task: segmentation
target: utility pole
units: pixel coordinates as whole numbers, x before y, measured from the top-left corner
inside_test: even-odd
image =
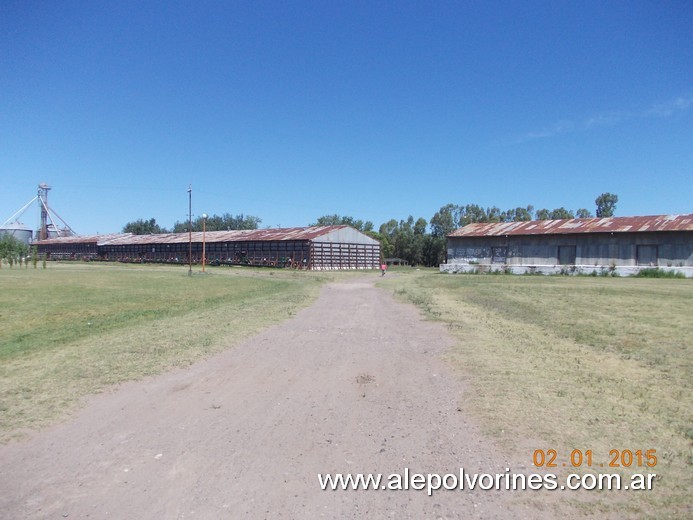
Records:
[[[206,221],[208,217],[209,216],[205,213],[202,214],[203,222],[203,230],[202,253],[202,270],[203,274],[205,272],[206,250],[205,246],[206,244]]]
[[[189,268],[188,275],[192,277],[192,217],[191,194],[192,192],[191,185],[189,185],[188,193],[189,195],[189,252]]]

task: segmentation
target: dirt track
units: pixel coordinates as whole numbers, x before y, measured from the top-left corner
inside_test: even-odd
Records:
[[[531,472],[505,459],[457,407],[464,388],[439,356],[452,343],[443,327],[422,320],[414,307],[394,302],[388,294],[364,280],[325,286],[317,303],[297,314],[292,320],[271,328],[227,352],[186,369],[119,387],[111,393],[95,396],[71,419],[21,442],[0,447],[0,517],[9,519],[34,518],[160,519],[193,518],[527,518],[554,517],[549,510],[539,511],[517,506],[518,493],[479,491],[439,491],[429,498],[425,491],[320,491],[317,473],[402,473],[405,468],[422,473],[455,473],[459,471],[497,473],[510,466],[514,471]]]

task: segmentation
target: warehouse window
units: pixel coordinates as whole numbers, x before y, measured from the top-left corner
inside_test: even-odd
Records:
[[[654,245],[638,245],[636,249],[636,259],[637,265],[642,266],[657,266],[658,262],[658,246]]]
[[[576,246],[558,246],[558,263],[561,265],[575,265],[576,261]]]
[[[507,253],[507,247],[492,247],[492,263],[506,263]]]

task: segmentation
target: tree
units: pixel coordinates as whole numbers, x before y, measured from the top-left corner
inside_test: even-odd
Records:
[[[444,262],[446,258],[447,248],[447,236],[459,227],[459,219],[462,209],[461,207],[453,204],[447,204],[439,209],[430,220],[430,227],[431,231],[424,242],[423,247],[423,261],[426,266],[435,266]]]
[[[364,221],[360,219],[355,219],[350,216],[339,216],[337,213],[332,215],[326,215],[319,217],[315,223],[309,224],[311,226],[322,226],[343,225],[347,225],[353,227],[358,230],[365,233],[368,232],[373,231],[374,227],[373,223],[370,221]]]
[[[422,236],[425,235],[428,224],[426,220],[421,217],[415,222],[413,230],[414,234],[418,236]]]
[[[536,211],[535,218],[538,220],[546,220],[550,219],[550,213],[547,209],[543,208]]]
[[[586,209],[582,208],[581,208],[576,211],[576,218],[592,218],[592,215],[590,211]]]
[[[485,222],[491,222],[495,223],[500,222],[504,220],[501,210],[496,206],[492,206],[494,207],[487,208]]]
[[[445,237],[435,236],[431,234],[427,234],[424,238],[423,243],[423,248],[422,252],[423,258],[423,264],[426,266],[437,266],[446,261],[447,243]]]
[[[413,228],[413,237],[411,250],[412,258],[413,259],[409,261],[414,265],[424,264],[424,250],[426,243],[426,229],[428,225],[427,221],[423,218],[419,217],[415,222]]]
[[[165,228],[161,228],[156,222],[155,217],[148,220],[139,219],[135,221],[127,223],[123,228],[122,233],[131,233],[136,235],[153,234],[164,233],[168,232]]]
[[[424,264],[426,255],[425,252],[427,247],[431,247],[427,239],[432,235],[426,234],[427,222],[423,217],[416,220],[411,215],[405,220],[396,221],[394,218],[380,226],[379,234],[381,242],[381,250],[384,258],[388,258],[395,257],[403,259],[413,265]],[[444,237],[440,240],[445,241]],[[430,252],[427,256],[431,256]]]
[[[550,214],[549,218],[553,220],[564,219],[570,219],[574,218],[573,212],[563,207],[553,209]]]
[[[0,237],[0,265],[3,260],[6,260],[11,267],[15,262],[19,262],[21,258],[27,255],[29,251],[29,247],[23,242],[8,234],[2,234]]]
[[[395,219],[392,219],[387,222],[382,224],[379,229],[379,233],[381,237],[381,253],[384,258],[392,258],[395,254],[395,243],[397,236],[398,224]]]
[[[517,222],[526,221],[532,221],[534,209],[533,205],[529,205],[524,208],[518,206],[514,211],[514,218],[511,220]]]
[[[259,217],[241,214],[233,216],[227,212],[220,216],[215,214],[207,218],[206,226],[206,230],[211,231],[240,230],[248,230],[257,229],[262,220]],[[198,217],[193,223],[193,230],[202,231],[202,218]]]
[[[464,208],[460,208],[460,212],[458,220],[459,227],[462,227],[467,224],[472,223],[478,223],[489,222],[486,210],[482,207],[476,204],[467,204]]]
[[[457,229],[454,213],[457,207],[452,204],[447,204],[438,210],[430,220],[431,234],[435,237],[445,237]]]
[[[261,219],[255,216],[240,214],[234,216],[228,213],[226,213],[220,216],[215,214],[207,217],[206,223],[204,227],[208,231],[245,230],[258,229]],[[174,224],[173,233],[180,233],[188,231],[189,224],[187,221],[183,222],[178,221]],[[203,223],[204,219],[200,216],[192,221],[192,231],[203,231]]]
[[[617,195],[606,192],[603,193],[595,199],[596,209],[596,216],[601,218],[604,217],[613,217],[618,199]]]
[[[389,221],[381,225],[379,229],[380,234],[387,236],[392,242],[396,234],[398,225],[397,221],[394,219],[390,219]]]
[[[407,220],[400,220],[395,237],[395,256],[406,260],[411,264],[415,264],[414,239],[414,234],[413,230],[414,222],[413,216],[410,215]]]

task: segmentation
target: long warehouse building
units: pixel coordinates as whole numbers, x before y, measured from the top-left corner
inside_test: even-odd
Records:
[[[381,256],[380,242],[349,226],[339,225],[253,230],[240,230],[140,235],[120,234],[64,237],[34,242],[40,256],[55,260],[93,260],[133,262],[180,263],[201,263],[204,249],[205,263],[212,264],[287,267],[312,270],[379,269]]]
[[[641,270],[655,268],[677,272],[693,278],[693,214],[551,220],[498,223],[471,223],[447,235],[448,242],[447,263],[440,266],[441,272],[478,272],[502,270],[515,273],[580,273],[585,274],[609,272],[626,275],[635,274]]]

